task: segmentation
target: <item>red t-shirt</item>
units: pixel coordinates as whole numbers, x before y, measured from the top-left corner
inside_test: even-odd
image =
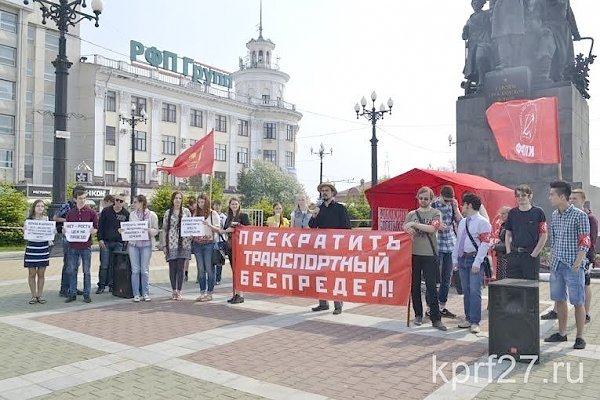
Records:
[[[82,207],[84,208],[79,209],[76,207],[72,209],[67,213],[66,218],[66,222],[92,222],[94,230],[98,228],[98,222],[97,213],[93,210],[87,206]],[[70,248],[77,249],[85,249],[90,248],[92,244],[91,235],[87,242],[69,242]]]

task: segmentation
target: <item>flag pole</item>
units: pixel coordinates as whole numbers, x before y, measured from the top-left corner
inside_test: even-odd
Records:
[[[562,164],[560,161],[558,164],[558,180],[563,180],[562,171]]]

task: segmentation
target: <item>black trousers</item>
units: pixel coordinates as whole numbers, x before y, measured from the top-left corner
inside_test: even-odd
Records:
[[[426,287],[426,301],[430,308],[431,317],[432,323],[441,319],[438,298],[438,294],[436,286],[436,278],[438,269],[437,257],[433,256],[412,255],[412,283],[411,292],[413,307],[416,316],[423,316],[423,308],[421,294],[421,275],[424,276]]]
[[[529,252],[519,252],[513,251],[505,257],[507,257],[506,277],[508,278],[532,280],[539,280],[540,261],[539,257],[532,257]]]

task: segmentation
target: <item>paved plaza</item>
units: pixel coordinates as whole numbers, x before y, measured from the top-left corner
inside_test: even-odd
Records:
[[[593,282],[592,322],[586,326],[587,350],[571,350],[574,339],[574,317],[570,313],[568,343],[550,346],[542,344],[541,363],[530,368],[527,363],[480,364],[487,362],[487,311],[478,336],[456,328],[457,321],[445,319],[449,331],[439,332],[426,323],[422,327],[406,326],[406,307],[345,304],[343,315],[335,316],[329,312],[311,313],[314,300],[247,294],[245,304],[229,305],[226,301],[231,292],[231,276],[226,266],[224,283],[216,288],[214,302],[195,303],[199,290],[195,282],[195,262],[191,263],[189,282],[185,282],[183,302],[171,301],[167,267],[162,254],[155,251],[152,259],[151,276],[151,302],[134,303],[108,294],[92,295],[92,303],[75,302],[67,304],[58,296],[59,276],[62,259],[53,259],[47,272],[45,304],[28,305],[29,293],[21,257],[8,259],[5,253],[0,260],[0,399],[278,399],[282,400],[351,399],[597,399],[600,373],[600,285]],[[547,282],[541,282],[539,311],[544,312],[550,307]],[[462,298],[453,292],[447,308],[461,315]],[[540,323],[542,338],[557,327],[554,320]],[[98,253],[93,253],[92,289],[97,279]]]

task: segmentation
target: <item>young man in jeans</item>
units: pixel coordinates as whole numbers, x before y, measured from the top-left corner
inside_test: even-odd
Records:
[[[434,195],[430,187],[421,187],[417,193],[417,199],[420,207],[408,213],[405,219],[404,230],[413,237],[412,250],[412,280],[411,293],[415,316],[414,325],[422,325],[423,309],[421,295],[421,276],[424,275],[426,286],[426,301],[430,308],[430,316],[433,327],[443,331],[448,330],[442,322],[436,285],[436,279],[438,267],[437,260],[437,242],[436,233],[442,226],[440,211],[431,207]]]
[[[481,320],[481,291],[484,275],[482,264],[490,246],[491,224],[479,212],[481,205],[481,201],[479,197],[473,194],[468,194],[463,197],[462,211],[465,218],[460,221],[458,229],[458,242],[452,254],[453,269],[459,272],[464,296],[463,300],[466,320],[458,325],[459,328],[469,328],[472,333],[480,333],[479,324]]]
[[[76,207],[67,213],[66,218],[66,222],[92,222],[92,227],[87,242],[69,242],[69,266],[68,270],[69,282],[69,286],[66,303],[69,303],[76,300],[77,291],[76,288],[79,260],[81,259],[84,275],[84,291],[83,289],[84,302],[90,303],[91,278],[90,274],[91,260],[91,247],[92,243],[91,236],[97,232],[98,221],[96,212],[86,205],[86,193],[82,190],[77,190],[73,192],[76,199]]]

